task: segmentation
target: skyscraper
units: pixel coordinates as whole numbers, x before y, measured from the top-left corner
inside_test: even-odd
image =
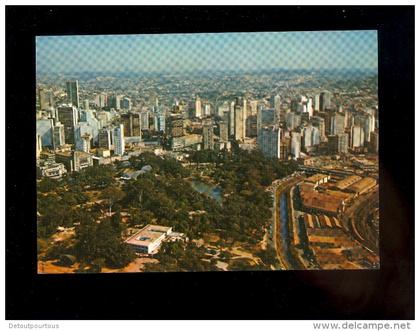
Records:
[[[326,109],[331,107],[331,98],[332,96],[330,92],[329,91],[325,91],[320,94],[320,111],[325,111]]]
[[[131,110],[132,106],[131,99],[127,97],[125,97],[121,100],[120,104],[122,109]]]
[[[257,140],[257,146],[266,157],[280,159],[281,155],[281,128],[274,126],[269,127],[265,127],[261,128]]]
[[[76,125],[78,121],[78,112],[76,107],[74,106],[70,106],[64,105],[57,108],[58,121],[59,121],[64,125],[65,139],[66,143],[70,144],[74,144],[74,130]]]
[[[112,146],[112,140],[111,142],[112,134],[112,130],[111,130],[107,128],[103,128],[99,130],[99,141],[98,145],[100,148],[104,148],[110,150]]]
[[[195,103],[195,117],[200,118],[202,117],[202,106],[200,97],[197,96]]]
[[[208,149],[213,150],[214,148],[214,140],[213,129],[213,125],[211,120],[206,120],[203,125],[203,149],[206,150]]]
[[[236,104],[234,109],[235,119],[234,136],[235,140],[244,141],[245,137],[244,115],[244,109],[242,105]]]
[[[227,142],[228,140],[228,123],[225,121],[220,121],[219,124],[219,131],[220,141],[223,142]]]
[[[344,114],[335,112],[337,113],[333,113],[330,117],[330,127],[329,134],[331,135],[335,135],[339,134],[344,133],[345,127],[345,118]]]
[[[301,134],[298,132],[292,131],[291,134],[291,138],[290,145],[291,143],[290,151],[293,158],[296,159],[300,157],[301,149]]]
[[[121,122],[124,126],[124,136],[127,137],[141,137],[141,114],[139,113],[127,113],[125,114],[121,114]]]
[[[344,154],[348,152],[348,134],[344,133],[341,134],[328,136],[328,145],[330,153],[335,154]]]
[[[99,93],[101,94],[96,95],[95,100],[95,105],[100,108],[106,107],[107,105],[107,95],[104,93]]]
[[[264,127],[274,125],[276,120],[276,112],[275,108],[267,108],[259,107],[257,111],[257,134],[260,129]]]
[[[114,153],[116,155],[122,156],[124,154],[125,150],[125,145],[124,130],[124,126],[125,125],[121,124],[120,125],[114,128],[113,133]]]
[[[364,145],[364,129],[357,125],[353,125],[351,129],[351,141],[350,145],[352,148],[363,147]]]
[[[38,95],[40,110],[45,110],[50,109],[50,108],[55,106],[54,101],[54,96],[52,92],[53,91],[48,91],[42,88],[39,88],[38,93]]]
[[[75,81],[67,81],[66,83],[66,87],[68,102],[70,103],[77,108],[79,108],[80,104],[79,103],[79,89],[78,82],[77,80]]]
[[[141,119],[141,130],[149,130],[149,111],[145,110],[147,111],[143,111],[140,113]]]

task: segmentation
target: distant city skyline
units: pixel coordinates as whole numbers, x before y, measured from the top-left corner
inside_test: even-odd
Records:
[[[36,36],[36,65],[37,73],[62,73],[86,71],[101,72],[186,73],[196,71],[239,71],[273,69],[356,69],[377,70],[378,61],[377,30],[362,30],[358,31],[273,32],[231,33],[123,35],[49,36]]]

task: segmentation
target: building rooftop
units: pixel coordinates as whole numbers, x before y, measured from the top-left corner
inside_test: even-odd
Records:
[[[336,213],[342,207],[344,200],[339,197],[325,193],[318,192],[316,191],[302,190],[301,195],[302,203],[306,208],[317,209],[325,212]]]
[[[376,179],[370,177],[366,177],[364,178],[347,188],[348,191],[356,193],[362,192],[376,185]]]
[[[362,177],[355,175],[351,175],[353,176],[349,176],[339,181],[334,185],[337,189],[342,190],[357,182],[362,179]]]
[[[324,174],[318,173],[319,174],[315,174],[305,179],[306,182],[315,183],[317,183],[319,181],[329,177],[329,176]]]
[[[171,232],[172,228],[163,226],[149,224],[143,228],[124,241],[129,244],[136,245],[146,246],[154,242],[167,234]]]

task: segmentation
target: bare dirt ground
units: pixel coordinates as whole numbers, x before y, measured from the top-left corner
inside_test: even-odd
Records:
[[[69,267],[55,265],[56,260],[52,260],[48,261],[38,261],[38,274],[51,274],[74,273],[77,269],[81,266],[77,263],[76,263]],[[144,269],[144,265],[147,263],[157,263],[158,260],[151,258],[136,258],[133,262],[129,264],[126,267],[118,269],[104,268],[103,267],[101,273],[119,273],[142,272]]]

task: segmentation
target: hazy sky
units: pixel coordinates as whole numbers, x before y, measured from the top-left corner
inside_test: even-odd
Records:
[[[59,36],[44,36],[36,38],[36,63],[38,72],[99,71],[168,72],[182,72],[198,70],[249,70],[275,68],[298,69],[346,68],[377,69],[377,31],[363,31],[288,32],[188,34],[138,35]]]

